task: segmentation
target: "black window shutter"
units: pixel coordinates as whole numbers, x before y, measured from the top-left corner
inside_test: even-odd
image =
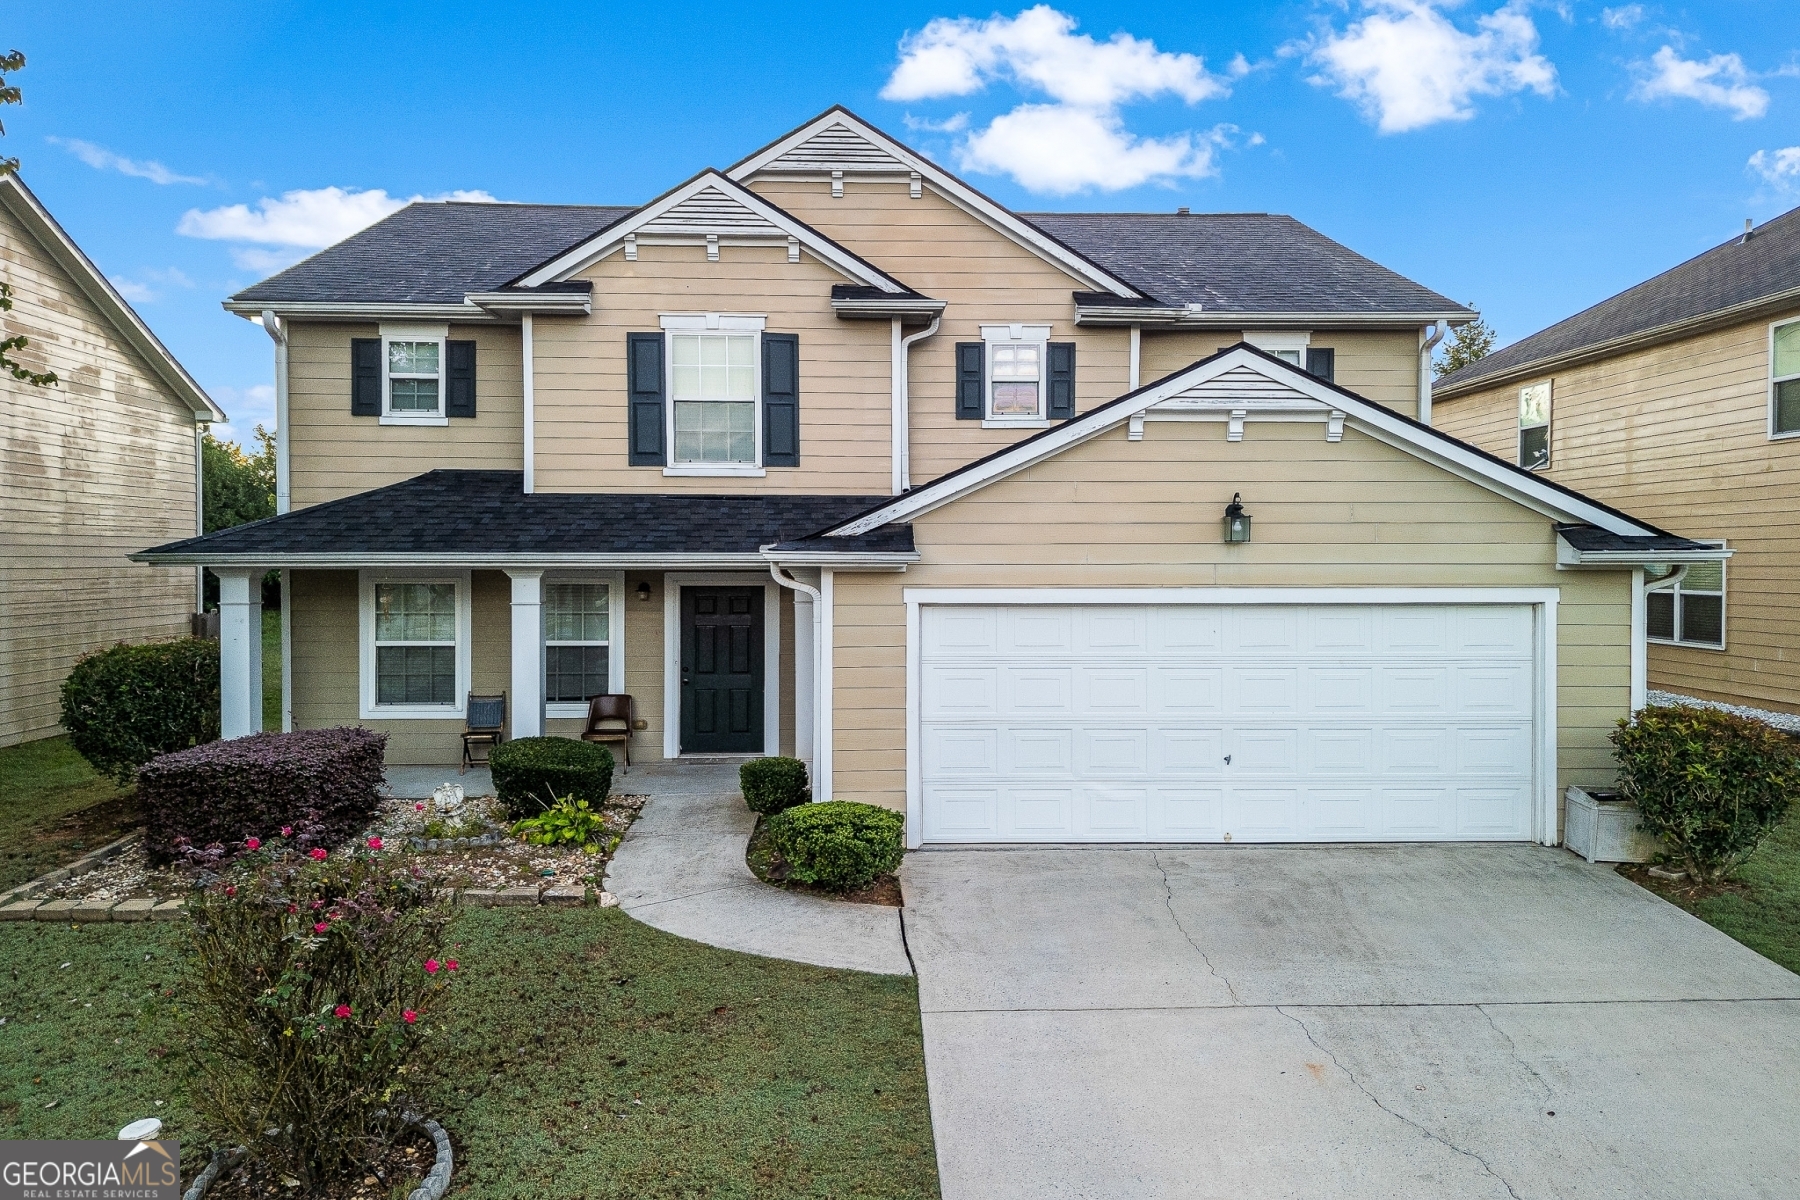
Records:
[[[453,418],[472,418],[476,417],[476,344],[473,340],[453,341],[446,344],[446,399],[445,416]]]
[[[1066,420],[1075,417],[1075,369],[1076,347],[1075,343],[1050,343],[1047,347],[1048,369],[1048,418],[1052,420]]]
[[[1308,373],[1328,382],[1334,382],[1335,350],[1328,348],[1307,348],[1306,353],[1306,369]]]
[[[765,333],[762,338],[762,351],[764,446],[763,462],[765,467],[797,467],[799,463],[798,372],[798,336],[793,334]]]
[[[379,416],[381,412],[382,374],[382,346],[380,338],[352,338],[351,342],[352,380],[351,414],[355,416]]]
[[[980,420],[984,417],[985,345],[981,341],[956,343],[956,403],[955,418],[961,420]]]
[[[634,466],[662,466],[666,461],[664,426],[664,334],[656,333],[627,333],[628,413],[628,462]]]

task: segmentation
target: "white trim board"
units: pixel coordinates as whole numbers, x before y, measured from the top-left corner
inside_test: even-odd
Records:
[[[670,572],[663,575],[664,719],[663,755],[667,760],[681,757],[680,741],[681,589],[685,586],[762,587],[764,594],[764,755],[777,756],[780,752],[780,596],[783,589],[764,573]]]

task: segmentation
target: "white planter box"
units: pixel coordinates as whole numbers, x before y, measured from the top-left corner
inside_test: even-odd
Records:
[[[1658,848],[1657,841],[1651,834],[1638,830],[1640,815],[1635,806],[1619,798],[1617,793],[1597,788],[1590,790],[1571,785],[1566,791],[1565,846],[1590,862],[1647,862],[1653,859]]]

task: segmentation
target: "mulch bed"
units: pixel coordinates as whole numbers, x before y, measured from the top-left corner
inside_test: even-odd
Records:
[[[769,843],[763,818],[759,815],[756,826],[746,847],[746,863],[760,881],[788,891],[819,896],[836,901],[899,907],[905,906],[898,877],[891,875],[878,876],[868,888],[850,892],[832,891],[789,878],[789,866],[777,850]]]
[[[206,1193],[208,1200],[242,1200],[281,1197],[285,1200],[386,1200],[407,1195],[433,1167],[436,1152],[429,1137],[415,1128],[402,1132],[352,1175],[311,1190],[267,1164],[252,1159],[216,1180]]]
[[[1649,874],[1649,864],[1618,864],[1615,871],[1641,886],[1684,908],[1689,907],[1716,896],[1731,893],[1743,894],[1753,890],[1745,884],[1730,880],[1717,885],[1698,884],[1686,879],[1675,881],[1660,878]]]

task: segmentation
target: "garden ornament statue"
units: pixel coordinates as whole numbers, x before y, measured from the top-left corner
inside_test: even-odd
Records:
[[[439,814],[454,815],[462,808],[464,801],[464,790],[460,784],[445,783],[438,786],[433,793],[433,807]]]

